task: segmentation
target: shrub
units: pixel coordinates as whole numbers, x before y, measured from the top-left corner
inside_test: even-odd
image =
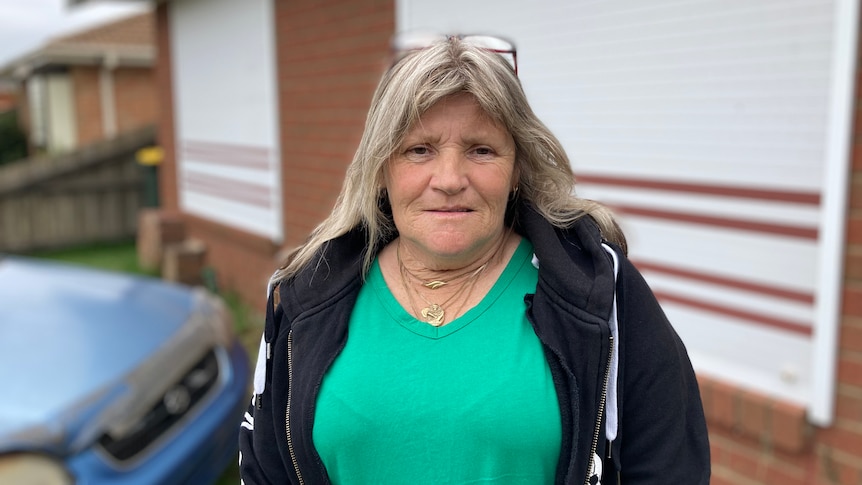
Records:
[[[27,157],[27,142],[26,137],[19,125],[17,115],[17,110],[12,110],[0,113],[0,165],[5,163],[22,159]]]

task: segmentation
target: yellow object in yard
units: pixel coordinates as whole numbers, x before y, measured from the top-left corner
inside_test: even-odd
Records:
[[[164,152],[162,148],[158,146],[152,146],[139,149],[136,153],[136,158],[138,163],[142,165],[151,166],[159,165],[164,160]]]

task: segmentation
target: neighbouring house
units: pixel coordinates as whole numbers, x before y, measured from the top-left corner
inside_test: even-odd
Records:
[[[164,209],[184,222],[188,235],[203,242],[219,281],[261,307],[266,281],[285,250],[299,244],[331,208],[363,126],[365,112],[395,31],[416,29],[502,34],[518,45],[519,75],[535,109],[565,144],[580,179],[581,195],[602,200],[618,210],[630,240],[632,258],[645,275],[686,344],[698,374],[710,429],[715,484],[846,484],[862,482],[862,129],[859,125],[859,8],[856,0],[651,2],[607,2],[407,0],[251,0],[171,0],[154,2],[157,35],[160,143],[165,152],[160,188]]]
[[[17,100],[18,96],[16,83],[8,80],[4,80],[0,79],[0,113],[4,113],[15,108],[17,104]]]
[[[31,151],[52,153],[65,152],[88,144],[155,123],[157,118],[157,98],[154,71],[154,25],[152,13],[146,12],[53,39],[42,46],[15,59],[0,67],[0,78],[12,79],[19,84],[19,117],[29,140]]]

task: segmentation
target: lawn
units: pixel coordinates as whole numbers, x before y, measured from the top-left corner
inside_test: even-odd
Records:
[[[38,252],[30,256],[85,265],[97,268],[115,271],[152,276],[158,276],[157,272],[148,272],[141,269],[138,265],[134,241],[114,244],[103,244],[63,250]],[[263,318],[246,305],[241,302],[237,295],[230,293],[220,294],[232,312],[234,323],[234,329],[238,336],[245,346],[251,359],[256,359]],[[215,485],[239,484],[238,466],[235,461],[228,468]]]
[[[31,256],[80,264],[108,270],[156,276],[157,273],[144,271],[138,265],[134,242],[124,242],[126,243],[103,244],[60,250],[37,252]]]

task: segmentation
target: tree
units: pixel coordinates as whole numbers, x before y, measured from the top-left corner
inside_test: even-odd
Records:
[[[13,109],[5,112],[0,113],[0,165],[27,157],[27,141],[25,135],[18,124],[17,110]]]

